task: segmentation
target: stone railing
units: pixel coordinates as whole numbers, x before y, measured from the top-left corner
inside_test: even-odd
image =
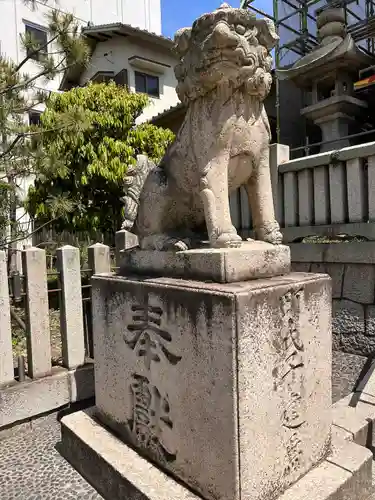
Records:
[[[332,279],[333,321],[332,327],[333,335],[333,349],[366,356],[375,354],[375,242],[363,242],[359,243],[313,244],[296,243],[290,245],[293,271],[326,273],[330,275]]]
[[[289,160],[289,147],[278,144],[270,145],[270,161],[276,214],[283,231],[285,242],[292,242],[310,235],[320,235],[333,236],[339,234],[364,237],[369,240],[375,240],[375,142],[369,143],[292,160]],[[242,188],[231,196],[231,211],[234,224],[244,235],[251,233],[252,225],[246,191]]]
[[[7,260],[5,252],[0,251],[0,428],[76,401],[94,397],[94,383],[92,357],[92,341],[87,323],[91,321],[91,309],[85,314],[85,301],[90,301],[90,275],[110,271],[110,256],[109,247],[98,243],[88,248],[89,269],[80,270],[80,249],[70,246],[65,246],[57,250],[57,271],[47,272],[45,251],[35,247],[28,248],[22,251],[23,275],[9,279],[7,273]],[[58,360],[52,358],[51,347],[50,307],[52,297],[59,320],[56,333],[61,355]],[[17,358],[17,352],[13,345],[15,325],[23,327],[26,340],[26,352],[27,362],[24,364],[22,355]],[[49,283],[50,274],[57,277],[51,290]]]
[[[375,181],[375,142],[369,143],[306,157],[294,160],[286,161],[285,155],[286,151],[284,146],[284,156],[278,164],[277,203],[278,218],[283,229],[284,236],[286,241],[293,241],[304,236],[321,234],[331,236],[344,233],[349,235],[365,237],[370,240],[375,240]]]

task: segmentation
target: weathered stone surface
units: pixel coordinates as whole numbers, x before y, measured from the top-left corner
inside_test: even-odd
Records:
[[[333,333],[348,335],[355,334],[365,334],[364,311],[364,306],[349,300],[340,299],[335,299],[333,302],[333,308],[332,329]]]
[[[273,244],[281,243],[282,236],[275,218],[269,161],[270,128],[263,101],[268,94],[272,83],[272,58],[270,52],[279,40],[273,22],[265,19],[257,19],[248,10],[231,8],[224,3],[220,8],[197,19],[192,27],[179,30],[175,36],[175,53],[180,57],[175,72],[178,83],[176,90],[181,101],[187,105],[187,114],[174,142],[168,150],[159,167],[143,156],[138,157],[137,166],[128,168],[126,184],[124,229],[131,230],[138,235],[141,249],[154,250],[185,250],[193,247],[191,236],[198,233],[206,225],[210,246],[216,248],[237,247],[241,245],[241,239],[232,223],[229,204],[229,194],[244,185],[247,190],[257,238]]]
[[[340,339],[340,349],[346,352],[355,354],[359,354],[365,356],[372,356],[375,352],[375,338],[366,336],[362,334],[357,334],[355,335],[342,335]]]
[[[92,363],[71,371],[58,367],[53,367],[51,375],[37,380],[15,383],[9,387],[0,389],[0,428],[14,424],[23,420],[33,418],[42,414],[71,403],[94,397],[94,371]]]
[[[121,252],[124,250],[139,246],[138,245],[138,236],[129,231],[122,229],[124,230],[117,231],[115,235],[115,252],[116,264],[117,268],[120,264],[121,258]]]
[[[324,244],[317,244],[295,243],[290,243],[289,246],[291,250],[292,261],[301,263],[302,262],[312,264],[310,263],[317,262],[319,263],[324,262],[324,257],[325,251],[328,245]]]
[[[82,290],[80,260],[80,249],[69,245],[67,245],[57,250],[57,268],[60,273],[61,299],[60,310],[60,316],[63,362],[65,367],[72,369],[84,364],[85,358],[84,332],[83,315]]]
[[[103,495],[107,500],[114,500],[146,498],[150,500],[199,500],[196,496],[148,462],[116,438],[93,418],[90,411],[74,413],[62,419],[62,450],[64,455]],[[371,483],[372,453],[365,448],[348,441],[340,434],[334,442],[334,452],[322,463],[307,474],[281,496],[281,500],[354,500],[365,499],[371,491]]]
[[[272,245],[268,243],[257,241],[245,242],[240,248],[213,249],[208,248],[176,252],[159,252],[151,250],[143,250],[137,249],[124,252],[120,268],[120,275],[137,274],[176,277],[188,279],[209,280],[221,283],[227,283],[276,276],[286,274],[290,271],[290,252],[289,247],[282,245]]]
[[[70,401],[68,372],[60,368],[53,368],[51,376],[41,378],[36,381],[29,381],[20,383],[0,391],[0,428],[31,417],[53,410],[69,403]]]
[[[7,266],[7,256],[4,251],[0,250],[0,353],[0,386],[14,382],[13,356],[12,353],[12,336],[10,310],[9,289]]]
[[[178,280],[168,278],[138,279],[98,276],[93,278],[93,293],[96,401],[98,417],[144,454],[170,473],[208,499],[240,499],[259,500],[277,491],[281,492],[323,459],[329,450],[331,389],[330,280],[324,275],[291,274],[283,277],[232,284],[220,284]]]
[[[324,262],[329,264],[333,263],[358,264],[375,264],[375,241],[370,241],[366,242],[350,243],[341,244],[333,243],[329,244],[325,243],[289,243],[291,249],[292,261],[299,262]],[[309,157],[298,159],[298,162],[308,160]],[[347,150],[350,151],[353,156],[353,150]],[[317,157],[312,156],[316,160],[317,162]],[[284,167],[281,164],[280,169]],[[373,238],[373,235],[368,236]],[[309,166],[311,169],[313,165]],[[339,227],[344,227],[339,225]]]
[[[359,445],[365,447],[367,443],[369,428],[369,424],[367,420],[367,415],[363,415],[358,409],[347,406],[348,403],[346,399],[343,405],[340,401],[334,405],[332,410],[333,424],[338,427],[352,434],[352,440]]]
[[[369,336],[375,336],[375,306],[373,305],[367,305],[365,309],[365,334]]]
[[[306,263],[292,262],[291,266],[293,272],[305,272],[305,273],[310,271],[310,267],[311,267],[310,263]]]
[[[342,290],[344,271],[344,264],[325,264],[326,273],[332,278],[332,298],[335,299],[341,298],[342,294]]]
[[[365,448],[349,442],[344,442],[336,452],[318,467],[311,471],[277,500],[365,500],[368,496],[371,490],[371,486],[372,476],[371,472],[372,460],[371,452]]]
[[[199,498],[139,455],[133,450],[114,436],[93,418],[90,411],[85,412],[81,411],[61,418],[62,440],[62,452],[64,456],[103,496],[107,500],[200,500]]]
[[[340,339],[341,341],[341,335],[336,333],[337,332],[332,332],[332,348],[335,352],[336,351],[341,349],[341,344]]]
[[[49,321],[48,296],[47,284],[46,255],[45,251],[39,248],[32,247],[25,249],[22,253],[23,270],[25,277],[25,290],[26,294],[25,299],[27,310],[26,318],[27,340],[28,373],[31,378],[43,377],[51,373],[51,351]]]
[[[371,265],[348,264],[345,269],[343,291],[343,298],[364,304],[370,304],[374,302],[375,274],[375,266]]]
[[[358,380],[362,370],[367,360],[366,356],[351,354],[337,350],[336,351],[334,346],[333,354],[332,377],[332,387],[333,401],[334,403],[352,392],[355,384]]]
[[[326,267],[324,263],[312,263],[311,265],[310,272],[315,273],[326,273]]]

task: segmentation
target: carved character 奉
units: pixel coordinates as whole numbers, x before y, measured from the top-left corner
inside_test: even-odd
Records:
[[[257,239],[274,244],[282,243],[282,237],[274,213],[269,164],[270,128],[263,101],[269,92],[272,80],[271,74],[272,58],[269,53],[278,40],[273,23],[265,19],[258,19],[247,10],[231,8],[225,3],[220,8],[197,19],[192,27],[179,30],[175,36],[175,49],[180,59],[175,69],[178,96],[187,106],[186,116],[174,142],[167,151],[158,167],[145,156],[139,156],[136,167],[129,167],[126,180],[125,213],[124,229],[131,230],[138,235],[141,249],[184,250],[192,246],[192,236],[205,222],[211,247],[219,248],[240,246],[242,241],[231,221],[229,205],[229,194],[244,184],[248,194]]]

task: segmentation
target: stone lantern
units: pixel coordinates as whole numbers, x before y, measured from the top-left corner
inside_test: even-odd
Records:
[[[323,152],[350,146],[349,140],[344,138],[349,135],[349,126],[367,107],[367,102],[354,97],[353,84],[358,76],[358,71],[374,64],[374,59],[363,52],[357,47],[353,39],[346,29],[344,8],[330,8],[321,12],[317,18],[318,37],[320,41],[319,45],[312,51],[300,59],[290,68],[276,71],[280,80],[292,80],[297,87],[306,89],[312,93],[312,104],[300,110],[302,115],[310,119],[321,128],[323,145],[320,150]]]

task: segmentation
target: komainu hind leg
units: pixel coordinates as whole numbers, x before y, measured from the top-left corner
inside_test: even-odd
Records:
[[[155,168],[148,176],[143,189],[139,205],[138,213],[135,225],[139,240],[140,247],[145,250],[170,251],[181,251],[186,250],[192,246],[190,240],[183,235],[179,235],[175,228],[178,221],[178,214],[176,222],[176,209],[174,202],[177,195],[170,185],[164,171],[159,168]]]

